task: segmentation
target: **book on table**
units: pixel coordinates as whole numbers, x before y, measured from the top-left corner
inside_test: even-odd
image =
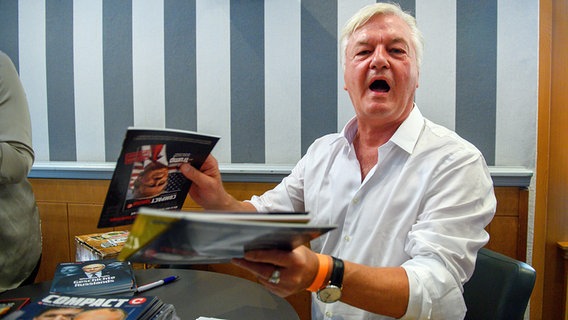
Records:
[[[165,303],[159,298],[155,296],[138,296],[134,297],[122,296],[99,296],[77,295],[48,294],[16,311],[10,313],[2,320],[24,320],[47,319],[73,319],[82,320],[105,319],[144,320],[168,320],[179,319],[173,305]]]
[[[309,223],[309,214],[300,212],[266,213],[191,212],[183,211],[173,213],[166,210],[147,208],[141,208],[137,215],[128,237],[117,259],[153,264],[182,264],[223,263],[228,262],[232,258],[243,257],[245,252],[251,250],[268,249],[291,250],[312,240],[336,228],[336,225],[313,225]]]
[[[218,141],[220,137],[189,131],[170,129],[140,128],[128,127],[118,159],[111,179],[98,224],[98,228],[111,227],[131,224],[139,208],[143,206],[171,210],[180,210],[185,200],[191,184],[190,180],[186,179],[180,171],[180,166],[186,162],[199,169]]]
[[[93,296],[115,294],[132,295],[136,290],[137,285],[131,263],[127,261],[118,261],[115,259],[104,259],[79,262],[64,262],[57,265],[51,285],[49,293],[83,295],[91,295]]]

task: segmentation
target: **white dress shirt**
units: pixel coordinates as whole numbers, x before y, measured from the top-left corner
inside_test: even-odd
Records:
[[[352,144],[357,128],[356,118],[352,119],[339,134],[329,134],[315,141],[290,174],[278,186],[262,195],[253,197],[250,201],[260,211],[309,211],[313,224],[337,224],[337,229],[313,241],[310,246],[314,251],[335,256],[348,261],[376,267],[389,266],[403,266],[409,278],[410,294],[408,307],[404,319],[463,319],[466,309],[462,294],[463,284],[472,275],[478,249],[487,243],[489,237],[484,228],[492,219],[496,208],[492,180],[482,154],[471,144],[453,132],[426,119],[415,106],[408,117],[388,142],[378,148],[378,162],[362,182],[360,167]],[[365,311],[340,302],[329,304],[320,303],[313,295],[312,319],[391,319]]]

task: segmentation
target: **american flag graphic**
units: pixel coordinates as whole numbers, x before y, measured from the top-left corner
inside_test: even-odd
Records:
[[[168,167],[168,182],[165,190],[166,192],[179,190],[180,182],[185,178],[179,171],[179,167],[182,163],[176,163],[170,164],[167,158],[166,149],[166,144],[159,144],[157,145],[147,145],[141,146],[138,153],[139,157],[136,162],[133,163],[129,185],[129,189],[133,189],[134,183],[138,177],[144,170],[146,166],[153,162],[158,162]]]

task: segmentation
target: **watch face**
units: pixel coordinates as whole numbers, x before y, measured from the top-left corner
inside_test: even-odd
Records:
[[[339,300],[341,296],[341,290],[338,286],[330,285],[325,288],[318,291],[317,296],[319,300],[325,303],[331,303],[335,302]]]

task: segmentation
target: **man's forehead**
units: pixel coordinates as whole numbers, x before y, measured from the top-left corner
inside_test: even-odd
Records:
[[[394,34],[398,34],[397,38],[410,37],[411,29],[405,21],[401,18],[393,14],[379,14],[372,17],[367,21],[356,29],[354,31],[352,35],[363,36],[366,34],[372,34],[374,31],[384,33]]]
[[[379,14],[372,17],[367,21],[356,29],[354,31],[349,38],[347,45],[349,47],[364,46],[377,41],[377,35],[381,42],[392,44],[403,44],[413,51],[415,51],[414,44],[412,40],[412,34],[410,26],[401,18],[393,14]]]

